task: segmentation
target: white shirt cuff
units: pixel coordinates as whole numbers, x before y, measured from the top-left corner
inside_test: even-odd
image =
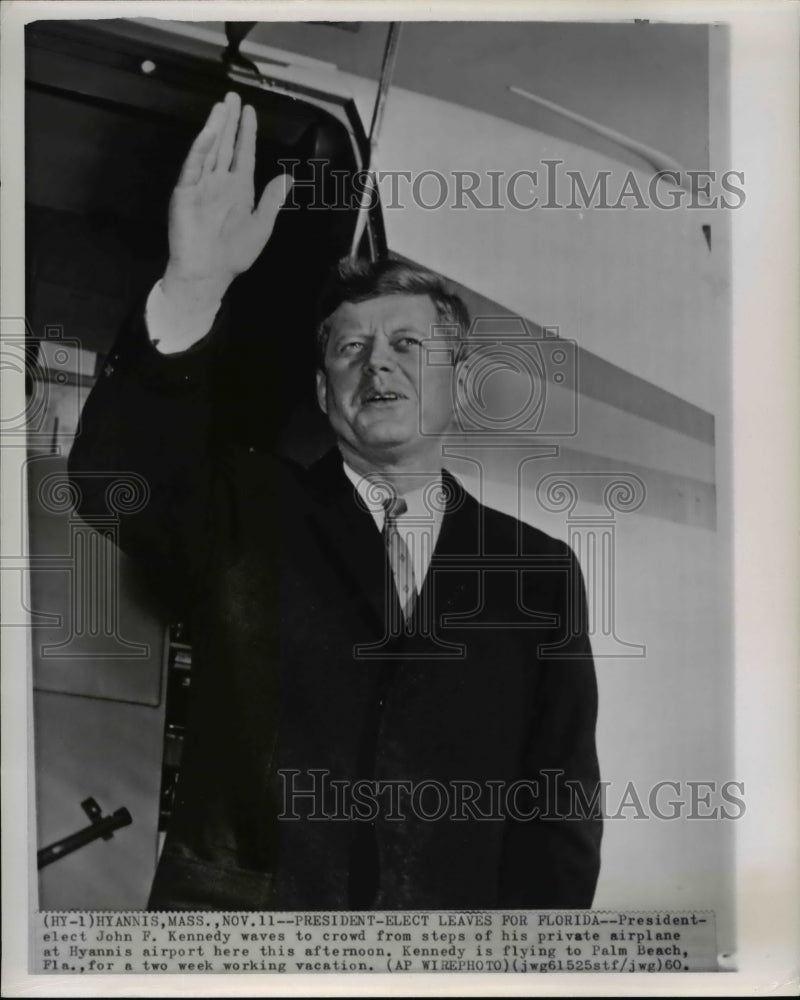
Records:
[[[186,307],[176,310],[163,293],[160,279],[150,291],[145,308],[145,321],[150,340],[160,353],[167,354],[178,353],[188,349],[204,337],[213,325],[221,300],[213,304],[206,303],[201,306]]]

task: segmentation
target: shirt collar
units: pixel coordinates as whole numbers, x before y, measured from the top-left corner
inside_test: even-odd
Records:
[[[407,504],[407,510],[401,517],[409,516],[440,522],[444,512],[441,502],[443,493],[441,472],[436,479],[427,481],[423,487],[407,491],[402,494]],[[378,514],[383,516],[384,512],[383,502],[386,496],[386,490],[381,488],[379,476],[373,481],[359,474],[343,460],[343,468],[346,475],[353,484],[365,507],[374,515]]]

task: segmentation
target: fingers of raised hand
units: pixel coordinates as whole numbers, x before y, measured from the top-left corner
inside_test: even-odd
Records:
[[[215,160],[211,168],[217,171],[228,171],[231,165],[234,147],[241,114],[241,98],[235,92],[227,92],[224,104],[226,115],[220,134]]]
[[[191,147],[182,168],[178,183],[182,185],[195,184],[201,177],[207,158],[217,142],[219,133],[225,114],[225,109],[223,103],[215,103],[202,129],[198,134]]]
[[[255,163],[256,139],[257,124],[255,111],[251,105],[246,105],[242,112],[230,171],[247,187],[252,203],[253,182]]]
[[[240,95],[228,91],[223,102],[214,104],[203,128],[196,138],[184,162],[178,182],[179,186],[197,185],[201,180],[223,179],[227,188],[229,180],[236,180],[236,185],[247,197],[248,203],[252,206],[257,123],[254,109],[249,104],[242,109]]]

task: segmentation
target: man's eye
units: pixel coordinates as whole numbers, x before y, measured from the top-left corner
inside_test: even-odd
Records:
[[[339,352],[345,354],[354,354],[359,352],[363,347],[363,342],[352,341],[350,342],[346,342],[340,345]]]
[[[418,346],[422,343],[421,338],[413,336],[406,336],[398,339],[396,345],[404,349]]]

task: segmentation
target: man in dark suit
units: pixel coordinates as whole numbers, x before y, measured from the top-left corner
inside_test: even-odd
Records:
[[[268,238],[289,184],[278,177],[253,208],[254,113],[231,94],[212,113],[187,158],[170,207],[170,263],[141,315],[124,330],[85,408],[70,465],[83,516],[102,527],[110,475],[131,472],[147,484],[145,502],[120,517],[120,544],[146,568],[169,613],[186,618],[192,630],[196,677],[174,812],[149,902],[155,909],[566,908],[591,906],[599,865],[598,769],[594,738],[597,698],[580,569],[567,545],[478,503],[441,464],[441,437],[454,425],[453,384],[469,321],[462,303],[431,273],[392,261],[341,267],[322,301],[316,395],[337,439],[337,448],[306,471],[254,448],[230,445],[215,433],[210,404],[215,362],[226,332],[221,300],[234,277],[252,265]],[[434,326],[449,328],[452,364],[428,364],[425,348]]]

